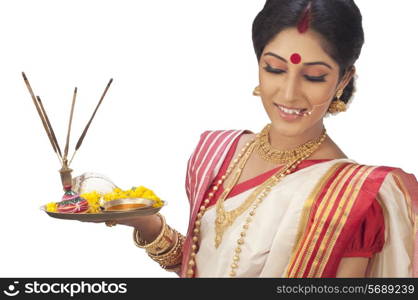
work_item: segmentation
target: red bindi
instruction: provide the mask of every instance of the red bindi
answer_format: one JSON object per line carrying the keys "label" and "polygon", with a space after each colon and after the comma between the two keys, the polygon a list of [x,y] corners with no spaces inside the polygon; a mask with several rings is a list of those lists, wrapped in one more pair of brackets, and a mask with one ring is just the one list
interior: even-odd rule
{"label": "red bindi", "polygon": [[301,61],[302,60],[300,55],[297,53],[295,53],[291,55],[290,59],[293,64],[299,64]]}

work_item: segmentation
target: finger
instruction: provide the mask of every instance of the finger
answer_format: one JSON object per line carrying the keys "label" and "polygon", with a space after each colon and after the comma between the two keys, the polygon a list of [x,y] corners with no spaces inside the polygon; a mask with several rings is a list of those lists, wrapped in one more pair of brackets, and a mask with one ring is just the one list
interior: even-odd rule
{"label": "finger", "polygon": [[109,221],[107,221],[105,222],[106,226],[111,227],[115,226],[119,223],[117,221],[111,220]]}

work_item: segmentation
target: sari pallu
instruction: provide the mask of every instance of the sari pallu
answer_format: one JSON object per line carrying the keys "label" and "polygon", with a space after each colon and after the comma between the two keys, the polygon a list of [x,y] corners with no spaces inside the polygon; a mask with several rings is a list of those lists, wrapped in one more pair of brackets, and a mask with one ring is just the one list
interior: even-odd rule
{"label": "sari pallu", "polygon": [[[245,254],[241,262],[243,273],[239,276],[282,277],[335,277],[342,254],[352,234],[357,228],[365,213],[375,199],[381,204],[385,219],[385,244],[382,251],[372,257],[366,277],[408,277],[417,276],[417,253],[418,246],[417,239],[418,184],[414,176],[397,168],[360,165],[349,159],[335,159],[306,168],[286,176],[282,182],[271,191],[271,197],[282,198],[286,195],[293,195],[287,206],[286,217],[267,231],[262,233],[266,235],[265,256],[262,260],[245,261]],[[237,130],[227,131],[207,131],[202,134],[198,145],[189,160],[186,179],[186,190],[190,203],[190,219],[188,232],[183,249],[183,259],[181,277],[185,277],[186,268],[190,251],[191,233],[196,216],[206,191],[216,175],[232,143],[244,133],[249,131]],[[237,238],[224,239],[221,248],[212,253],[210,248],[213,244],[211,233],[202,231],[201,244],[198,255],[217,256],[211,264],[197,263],[197,275],[216,277],[229,276],[227,271],[231,255],[223,262],[223,252],[232,254]],[[286,208],[271,206],[271,210],[265,209],[264,216],[258,216],[262,221],[273,214],[272,209],[278,211]],[[214,266],[216,262],[227,265],[225,270]],[[263,202],[259,209],[261,214],[263,205],[277,205],[273,202]],[[250,267],[246,271],[245,264],[261,264]],[[210,218],[211,210],[207,210],[204,217]],[[232,203],[235,199],[231,198],[224,203]],[[248,235],[248,243],[255,243]],[[251,273],[251,268],[257,269],[256,273]],[[241,226],[237,218],[237,226]],[[252,260],[253,255],[246,258]]]}

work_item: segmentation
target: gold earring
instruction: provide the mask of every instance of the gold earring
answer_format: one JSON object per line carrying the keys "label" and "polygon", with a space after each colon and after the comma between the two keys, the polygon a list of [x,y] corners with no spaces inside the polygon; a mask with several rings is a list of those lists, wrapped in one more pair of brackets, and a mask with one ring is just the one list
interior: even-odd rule
{"label": "gold earring", "polygon": [[336,114],[340,112],[345,112],[347,109],[346,103],[340,99],[343,94],[343,90],[342,89],[337,91],[336,96],[337,99],[332,101],[328,109],[328,112],[332,114]]}
{"label": "gold earring", "polygon": [[260,96],[261,95],[260,86],[258,86],[254,88],[253,93],[254,96]]}

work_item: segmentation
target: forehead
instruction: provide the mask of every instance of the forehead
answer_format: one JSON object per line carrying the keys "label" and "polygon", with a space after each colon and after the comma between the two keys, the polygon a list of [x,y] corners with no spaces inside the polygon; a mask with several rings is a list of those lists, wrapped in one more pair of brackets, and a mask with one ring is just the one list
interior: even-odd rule
{"label": "forehead", "polygon": [[333,59],[322,48],[320,36],[316,32],[309,30],[304,33],[300,33],[296,28],[289,28],[282,31],[273,38],[266,46],[263,52],[272,52],[281,56],[288,60],[295,52],[301,56],[303,62],[324,61],[333,66],[337,66]]}

